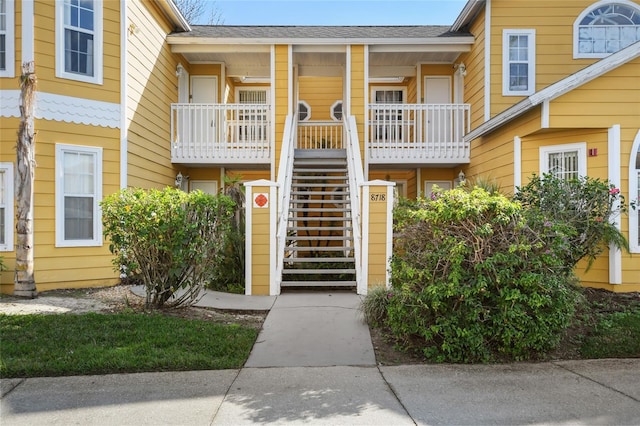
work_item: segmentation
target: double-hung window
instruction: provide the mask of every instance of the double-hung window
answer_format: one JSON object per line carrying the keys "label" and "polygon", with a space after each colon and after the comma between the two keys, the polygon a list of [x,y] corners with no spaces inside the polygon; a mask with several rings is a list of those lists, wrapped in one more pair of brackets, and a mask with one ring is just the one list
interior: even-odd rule
{"label": "double-hung window", "polygon": [[505,29],[503,32],[503,96],[527,96],[535,93],[535,30],[527,30]]}
{"label": "double-hung window", "polygon": [[13,251],[13,245],[14,199],[13,188],[14,184],[13,173],[13,164],[1,162],[0,165],[0,251]]}
{"label": "double-hung window", "polygon": [[571,144],[541,147],[540,150],[540,174],[550,174],[561,179],[568,180],[586,176],[586,143]]}
{"label": "double-hung window", "polygon": [[99,208],[99,202],[102,197],[102,148],[56,144],[56,246],[60,247],[81,246],[102,246],[101,214]]}
{"label": "double-hung window", "polygon": [[14,0],[0,0],[0,77],[14,77],[15,73],[15,50],[14,46],[15,42],[14,7],[15,3]]}
{"label": "double-hung window", "polygon": [[102,46],[103,42],[102,25],[102,0],[56,0],[56,73],[58,77],[99,84],[102,84]]}

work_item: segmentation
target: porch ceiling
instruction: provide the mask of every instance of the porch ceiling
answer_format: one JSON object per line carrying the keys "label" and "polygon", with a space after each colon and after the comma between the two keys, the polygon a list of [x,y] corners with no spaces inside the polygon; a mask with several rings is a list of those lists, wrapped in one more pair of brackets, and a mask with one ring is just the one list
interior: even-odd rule
{"label": "porch ceiling", "polygon": [[[398,44],[369,44],[369,57],[370,73],[371,77],[406,76],[415,75],[415,67],[418,63],[453,64],[459,55],[470,50],[471,43],[457,41],[456,43]],[[175,44],[171,47],[173,52],[182,54],[191,63],[224,63],[227,67],[227,74],[232,77],[250,76],[255,77],[268,77],[270,72],[270,58],[271,46],[266,44],[238,44],[234,45],[224,44],[192,43],[194,44]],[[299,66],[299,76],[342,76],[346,60],[346,44],[317,45],[305,44],[303,45],[293,45],[294,63]]]}

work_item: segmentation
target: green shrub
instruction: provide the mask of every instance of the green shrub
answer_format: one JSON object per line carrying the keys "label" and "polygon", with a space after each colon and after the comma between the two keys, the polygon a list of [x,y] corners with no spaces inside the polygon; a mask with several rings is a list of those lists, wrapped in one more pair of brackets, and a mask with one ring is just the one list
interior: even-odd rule
{"label": "green shrub", "polygon": [[476,188],[469,190],[460,188],[444,192],[436,192],[432,198],[401,207],[396,213],[396,246],[392,262],[392,282],[394,291],[388,302],[388,325],[405,348],[420,350],[428,359],[440,362],[486,362],[500,360],[520,360],[538,357],[556,346],[574,314],[575,294],[573,276],[565,271],[561,261],[552,251],[555,240],[530,229],[522,214],[521,206],[501,195]]}
{"label": "green shrub", "polygon": [[370,325],[375,327],[385,324],[387,319],[387,312],[389,299],[393,296],[393,292],[382,286],[377,286],[370,289],[365,297],[362,301],[359,308],[363,315],[366,322]]}
{"label": "green shrub", "polygon": [[198,191],[187,193],[171,188],[160,190],[124,189],[105,198],[102,202],[104,233],[110,240],[110,250],[115,256],[114,263],[124,276],[135,276],[145,284],[147,296],[146,307],[178,306],[186,303],[193,303],[197,300],[204,285],[212,276],[220,264],[226,236],[230,228],[232,201],[226,196],[211,196]]}
{"label": "green shrub", "polygon": [[589,267],[595,259],[599,255],[611,244],[618,248],[628,250],[628,244],[624,236],[611,221],[627,210],[625,201],[619,189],[603,180],[586,177],[566,180],[558,178],[550,174],[546,174],[541,177],[534,175],[526,186],[520,188],[514,199],[520,202],[524,207],[530,226],[539,232],[547,233],[561,243],[555,247],[556,255],[560,256],[564,265],[571,271],[581,259],[586,259]]}

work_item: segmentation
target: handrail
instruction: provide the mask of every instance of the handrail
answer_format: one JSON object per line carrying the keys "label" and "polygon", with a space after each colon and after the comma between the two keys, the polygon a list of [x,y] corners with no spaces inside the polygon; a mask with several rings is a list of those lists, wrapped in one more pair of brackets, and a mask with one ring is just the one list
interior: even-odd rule
{"label": "handrail", "polygon": [[305,121],[303,122],[298,122],[298,128],[296,148],[303,149],[344,149],[343,142],[343,130],[344,126],[341,122],[331,121]]}
{"label": "handrail", "polygon": [[294,145],[296,138],[296,121],[294,115],[287,115],[285,122],[282,147],[277,176],[278,192],[278,204],[277,209],[278,219],[276,231],[277,235],[276,277],[277,283],[279,289],[282,278],[282,274],[286,245],[286,239],[289,211],[289,206],[292,180],[294,155]]}
{"label": "handrail", "polygon": [[354,253],[357,287],[359,292],[362,280],[362,271],[361,246],[362,242],[361,223],[361,203],[360,190],[364,181],[363,165],[360,151],[360,147],[355,117],[349,115],[344,122],[347,155],[350,196],[351,196],[351,209],[352,223],[354,242]]}

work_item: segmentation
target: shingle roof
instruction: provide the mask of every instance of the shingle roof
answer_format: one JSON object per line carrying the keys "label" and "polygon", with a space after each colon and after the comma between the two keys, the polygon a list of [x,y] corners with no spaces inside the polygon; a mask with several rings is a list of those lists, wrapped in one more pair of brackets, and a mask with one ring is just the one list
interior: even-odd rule
{"label": "shingle roof", "polygon": [[228,26],[224,25],[210,26],[202,26],[194,25],[191,32],[175,32],[170,35],[174,37],[200,38],[277,39],[287,38],[296,39],[403,39],[466,36],[471,34],[465,33],[450,33],[450,26],[443,25],[421,26]]}

